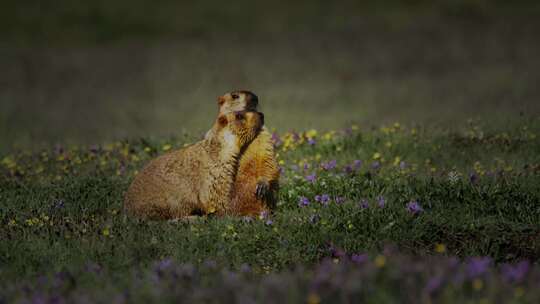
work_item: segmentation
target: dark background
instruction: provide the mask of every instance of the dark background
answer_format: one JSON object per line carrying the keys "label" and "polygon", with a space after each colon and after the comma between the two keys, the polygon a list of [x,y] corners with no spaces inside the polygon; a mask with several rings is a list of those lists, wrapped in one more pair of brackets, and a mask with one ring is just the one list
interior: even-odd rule
{"label": "dark background", "polygon": [[535,1],[340,1],[153,1],[145,0],[95,1],[69,0],[45,1],[23,1],[3,0],[0,5],[0,152],[20,147],[34,148],[55,143],[100,143],[116,139],[176,135],[187,132],[198,136],[211,126],[217,112],[215,100],[218,95],[233,89],[249,89],[259,95],[268,126],[279,130],[315,128],[322,130],[342,127],[354,121],[366,128],[394,121],[458,128],[472,118],[494,125],[503,125],[540,114],[540,5]]}

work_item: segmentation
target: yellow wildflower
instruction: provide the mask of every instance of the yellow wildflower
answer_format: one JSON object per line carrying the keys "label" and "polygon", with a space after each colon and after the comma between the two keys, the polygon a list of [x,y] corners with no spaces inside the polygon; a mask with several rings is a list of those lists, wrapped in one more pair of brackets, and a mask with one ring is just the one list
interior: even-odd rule
{"label": "yellow wildflower", "polygon": [[315,293],[309,293],[307,297],[307,304],[319,304],[321,301],[320,297]]}
{"label": "yellow wildflower", "polygon": [[305,134],[305,135],[308,139],[312,139],[316,137],[317,135],[317,131],[314,129],[310,129],[312,130],[308,130]]}
{"label": "yellow wildflower", "polygon": [[326,140],[331,140],[334,136],[335,135],[335,131],[330,131],[328,132],[323,135],[323,139]]}
{"label": "yellow wildflower", "polygon": [[385,256],[381,255],[378,255],[375,259],[375,265],[379,268],[380,268],[384,267],[386,263],[386,259]]}
{"label": "yellow wildflower", "polygon": [[481,279],[477,278],[472,282],[473,289],[478,291],[482,289],[483,287],[483,281]]}
{"label": "yellow wildflower", "polygon": [[446,252],[446,246],[444,244],[440,243],[439,243],[435,245],[435,252],[439,253],[443,253]]}

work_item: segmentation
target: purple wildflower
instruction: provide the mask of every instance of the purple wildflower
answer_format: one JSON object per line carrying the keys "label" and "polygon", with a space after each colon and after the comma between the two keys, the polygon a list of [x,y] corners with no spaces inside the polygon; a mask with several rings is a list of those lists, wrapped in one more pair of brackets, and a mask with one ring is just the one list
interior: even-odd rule
{"label": "purple wildflower", "polygon": [[364,253],[365,254],[353,254],[351,257],[351,261],[358,264],[366,263],[364,262],[368,261],[368,255]]}
{"label": "purple wildflower", "polygon": [[88,262],[85,266],[86,273],[87,272],[93,273],[97,274],[100,273],[102,269],[100,265],[96,263],[92,262]]}
{"label": "purple wildflower", "polygon": [[360,169],[362,165],[362,161],[360,160],[354,160],[353,162],[353,166],[355,170],[359,170]]}
{"label": "purple wildflower", "polygon": [[470,259],[466,267],[467,267],[467,274],[469,278],[472,278],[477,277],[485,273],[488,269],[491,263],[491,259],[488,257],[475,257]]}
{"label": "purple wildflower", "polygon": [[326,163],[322,163],[321,165],[323,169],[329,171],[327,170],[331,170],[335,168],[337,164],[337,161],[335,160],[330,160],[330,161]]}
{"label": "purple wildflower", "polygon": [[530,268],[530,262],[525,260],[520,262],[515,265],[506,264],[502,265],[501,270],[503,276],[507,281],[512,282],[518,282],[522,280],[528,272]]}
{"label": "purple wildflower", "polygon": [[323,194],[321,195],[317,195],[315,198],[315,200],[325,205],[327,205],[330,200],[330,196],[327,194]]}
{"label": "purple wildflower", "polygon": [[317,178],[316,174],[315,173],[305,176],[305,178],[308,182],[315,183],[315,182]]}
{"label": "purple wildflower", "polygon": [[272,135],[271,139],[275,147],[279,147],[282,143],[282,142],[278,134],[276,133],[278,132],[273,132]]}
{"label": "purple wildflower", "polygon": [[407,168],[407,164],[403,161],[401,161],[399,165],[400,169],[401,169],[403,170]]}
{"label": "purple wildflower", "polygon": [[423,208],[421,207],[417,201],[410,201],[407,205],[407,209],[410,213],[415,214],[415,215],[420,213],[423,212]]}
{"label": "purple wildflower", "polygon": [[162,274],[163,271],[167,271],[166,270],[171,268],[173,264],[172,258],[171,260],[169,257],[158,262],[154,265],[154,271],[158,273],[158,274]]}
{"label": "purple wildflower", "polygon": [[431,294],[439,289],[443,282],[442,278],[440,276],[436,276],[429,279],[424,288],[425,292],[429,294]]}
{"label": "purple wildflower", "polygon": [[340,248],[336,247],[332,244],[331,244],[329,249],[331,254],[332,258],[340,258],[346,255],[345,251]]}
{"label": "purple wildflower", "polygon": [[298,142],[300,139],[300,138],[299,134],[295,131],[293,131],[292,133],[292,137],[294,141],[294,142]]}
{"label": "purple wildflower", "polygon": [[303,167],[304,171],[309,170],[310,167],[309,163],[304,163]]}
{"label": "purple wildflower", "polygon": [[270,219],[268,219],[265,223],[265,225],[269,226],[273,225],[273,221]]}
{"label": "purple wildflower", "polygon": [[365,209],[369,208],[369,201],[366,199],[361,199],[359,203],[359,207],[363,209]]}
{"label": "purple wildflower", "polygon": [[240,272],[245,273],[249,273],[251,272],[251,268],[248,264],[244,263],[240,266]]}
{"label": "purple wildflower", "polygon": [[478,177],[475,173],[471,173],[469,176],[470,183],[474,184],[478,181]]}
{"label": "purple wildflower", "polygon": [[344,202],[345,200],[345,198],[340,196],[336,196],[334,199],[337,204],[340,204]]}
{"label": "purple wildflower", "polygon": [[371,169],[378,170],[380,167],[381,166],[379,161],[374,161],[371,166],[373,168]]}
{"label": "purple wildflower", "polygon": [[303,196],[302,195],[299,199],[299,205],[300,207],[307,206],[311,203],[310,202],[308,198]]}
{"label": "purple wildflower", "polygon": [[349,174],[353,173],[354,170],[353,169],[352,165],[346,165],[343,170],[346,174]]}
{"label": "purple wildflower", "polygon": [[59,144],[56,144],[54,148],[55,153],[58,155],[63,154],[64,150],[63,146]]}
{"label": "purple wildflower", "polygon": [[377,204],[380,208],[384,208],[386,204],[386,200],[382,195],[377,197]]}
{"label": "purple wildflower", "polygon": [[64,200],[60,199],[54,202],[54,209],[62,209],[65,205],[65,204]]}
{"label": "purple wildflower", "polygon": [[95,145],[91,145],[89,149],[91,153],[92,153],[96,154],[99,150],[99,146]]}
{"label": "purple wildflower", "polygon": [[210,269],[216,269],[217,267],[218,266],[216,261],[212,260],[205,260],[203,264],[204,267]]}
{"label": "purple wildflower", "polygon": [[308,144],[312,146],[316,144],[316,141],[314,139],[310,138],[309,138],[307,142],[308,142]]}

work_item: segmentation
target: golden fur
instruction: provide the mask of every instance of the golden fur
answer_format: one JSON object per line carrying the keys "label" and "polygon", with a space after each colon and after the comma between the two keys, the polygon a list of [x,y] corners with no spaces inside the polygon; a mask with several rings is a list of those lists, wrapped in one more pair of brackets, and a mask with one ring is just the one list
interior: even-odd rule
{"label": "golden fur", "polygon": [[213,133],[203,140],[183,149],[177,150],[161,156],[151,161],[136,177],[129,188],[125,198],[124,209],[130,214],[140,217],[155,219],[168,219],[183,218],[193,215],[201,215],[213,213],[220,215],[227,214],[234,191],[233,187],[238,167],[238,158],[243,147],[250,143],[260,131],[264,122],[262,114],[257,112],[234,112],[219,116],[214,126]]}

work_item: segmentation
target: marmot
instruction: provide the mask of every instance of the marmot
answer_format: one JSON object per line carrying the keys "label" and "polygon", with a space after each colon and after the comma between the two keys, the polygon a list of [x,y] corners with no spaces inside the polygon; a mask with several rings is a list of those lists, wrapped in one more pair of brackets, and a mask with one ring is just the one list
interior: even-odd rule
{"label": "marmot", "polygon": [[214,132],[207,138],[188,147],[165,154],[153,160],[137,175],[126,193],[124,207],[126,212],[136,216],[152,219],[171,219],[182,218],[192,215],[202,215],[214,213],[221,215],[228,214],[227,210],[232,198],[233,188],[238,166],[238,158],[242,149],[254,139],[261,130],[265,120],[261,112],[235,112],[219,115],[214,126]]}
{"label": "marmot", "polygon": [[[244,150],[240,157],[238,170],[234,186],[232,199],[228,214],[241,216],[258,215],[264,211],[269,211],[275,206],[279,187],[279,183],[280,169],[275,157],[274,147],[270,133],[264,126],[257,136]],[[247,91],[234,91],[218,97],[219,116],[235,111],[256,111],[258,104],[258,98],[254,93]],[[207,136],[211,136],[215,131],[219,129],[216,124],[209,132],[208,130]]]}

